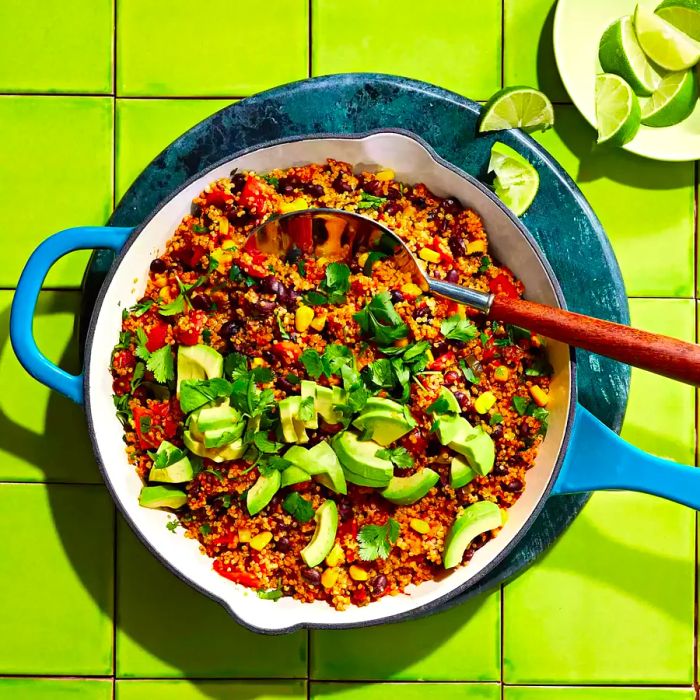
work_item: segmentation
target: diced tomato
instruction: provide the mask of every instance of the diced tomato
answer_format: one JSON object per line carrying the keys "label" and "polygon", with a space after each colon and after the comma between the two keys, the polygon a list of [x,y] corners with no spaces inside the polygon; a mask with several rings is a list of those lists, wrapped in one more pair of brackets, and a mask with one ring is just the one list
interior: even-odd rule
{"label": "diced tomato", "polygon": [[129,350],[120,350],[114,354],[113,361],[113,367],[119,369],[130,369],[134,367],[136,363],[136,359],[133,353]]}
{"label": "diced tomato", "polygon": [[118,377],[113,380],[113,393],[119,396],[129,393],[130,389],[131,378],[131,374],[128,376],[122,377]]}
{"label": "diced tomato", "polygon": [[228,532],[209,541],[209,544],[216,545],[235,545],[237,542],[237,535],[232,532]]}
{"label": "diced tomato", "polygon": [[260,216],[265,213],[267,202],[268,201],[264,191],[262,182],[255,177],[249,175],[241,192],[239,203],[255,215]]}
{"label": "diced tomato", "polygon": [[203,195],[207,206],[214,206],[222,210],[228,209],[233,199],[232,195],[218,189],[215,189],[210,192]]}
{"label": "diced tomato", "polygon": [[431,242],[425,247],[427,247],[440,255],[442,263],[454,264],[454,258],[449,252],[445,250],[441,239],[436,235]]}
{"label": "diced tomato", "polygon": [[345,535],[350,534],[354,539],[357,535],[358,531],[358,526],[356,520],[353,518],[351,518],[346,520],[342,521],[338,527],[338,536],[342,539]]}
{"label": "diced tomato", "polygon": [[507,275],[503,273],[496,274],[496,276],[489,280],[489,289],[494,294],[503,295],[512,298],[517,298],[519,294],[515,284],[511,281]]}
{"label": "diced tomato", "polygon": [[165,338],[167,333],[168,325],[164,322],[158,319],[155,324],[147,336],[146,348],[147,348],[149,352],[153,352],[159,349],[165,345]]}
{"label": "diced tomato", "polygon": [[174,330],[174,334],[179,343],[186,345],[196,345],[199,341],[200,335],[207,318],[206,312],[198,310],[194,310],[180,317]]}
{"label": "diced tomato", "polygon": [[453,351],[448,351],[431,362],[428,366],[428,370],[434,370],[441,371],[451,364],[454,364],[455,360],[455,355]]}
{"label": "diced tomato", "polygon": [[291,341],[280,341],[282,342],[273,343],[270,348],[273,353],[274,354],[283,361],[290,363],[297,361],[301,353],[300,348]]}
{"label": "diced tomato", "polygon": [[205,249],[201,246],[195,244],[191,245],[187,245],[182,248],[173,251],[172,255],[182,263],[182,264],[191,269],[196,266],[205,254]]}
{"label": "diced tomato", "polygon": [[262,588],[262,582],[256,577],[249,573],[234,569],[217,559],[213,562],[213,567],[216,572],[223,577],[234,582],[250,588],[257,589]]}
{"label": "diced tomato", "polygon": [[253,259],[250,263],[246,260],[239,260],[235,262],[242,270],[250,276],[258,279],[262,279],[270,274],[268,270],[264,268],[262,264],[266,258],[261,254],[257,255],[259,256],[253,255]]}
{"label": "diced tomato", "polygon": [[356,605],[359,605],[367,599],[367,591],[363,588],[359,588],[352,591],[350,595],[351,602]]}
{"label": "diced tomato", "polygon": [[178,422],[172,414],[169,401],[159,402],[152,401],[148,408],[141,406],[134,406],[133,413],[135,428],[141,449],[158,448],[163,440],[172,438],[177,430]]}

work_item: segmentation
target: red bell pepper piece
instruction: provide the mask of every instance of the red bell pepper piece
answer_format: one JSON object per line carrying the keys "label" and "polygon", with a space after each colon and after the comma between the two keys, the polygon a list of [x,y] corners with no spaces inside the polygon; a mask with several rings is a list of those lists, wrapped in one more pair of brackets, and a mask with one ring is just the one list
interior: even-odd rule
{"label": "red bell pepper piece", "polygon": [[216,572],[223,577],[234,582],[250,588],[257,589],[262,588],[262,582],[256,577],[249,573],[238,570],[232,570],[230,566],[225,564],[218,559],[213,562],[213,567]]}
{"label": "red bell pepper piece", "polygon": [[267,202],[267,198],[264,191],[262,182],[253,176],[248,176],[245,184],[241,192],[239,203],[251,212],[259,216],[265,213]]}
{"label": "red bell pepper piece", "polygon": [[499,273],[494,277],[489,280],[489,289],[493,294],[502,295],[512,298],[516,298],[519,296],[518,291],[514,283],[510,280],[508,276],[503,273]]}
{"label": "red bell pepper piece", "polygon": [[114,354],[113,361],[113,367],[117,369],[132,369],[136,363],[136,359],[133,353],[129,350],[120,350]]}
{"label": "red bell pepper piece", "polygon": [[441,355],[428,365],[428,370],[434,370],[441,371],[446,368],[447,365],[454,363],[455,359],[455,355],[453,351],[449,351]]}
{"label": "red bell pepper piece", "polygon": [[161,320],[157,320],[153,327],[147,335],[146,347],[149,352],[153,352],[159,349],[165,345],[165,341],[168,325]]}
{"label": "red bell pepper piece", "polygon": [[205,250],[202,246],[196,245],[186,245],[186,246],[173,252],[172,255],[190,269],[194,268],[205,254]]}
{"label": "red bell pepper piece", "polygon": [[148,407],[134,406],[133,413],[136,434],[139,440],[140,449],[158,448],[163,440],[174,437],[177,430],[177,422],[171,414],[171,409],[169,401],[161,402],[152,401]]}
{"label": "red bell pepper piece", "polygon": [[282,360],[288,363],[296,362],[301,354],[300,348],[291,341],[280,341],[282,342],[273,343],[270,348],[273,353]]}
{"label": "red bell pepper piece", "polygon": [[179,343],[186,345],[196,345],[199,341],[200,335],[206,321],[207,316],[204,311],[196,310],[192,310],[186,316],[182,316],[178,319],[178,323],[174,331],[174,334]]}
{"label": "red bell pepper piece", "polygon": [[232,195],[218,189],[215,189],[210,192],[203,195],[207,206],[214,206],[222,210],[228,208],[232,202],[233,198]]}

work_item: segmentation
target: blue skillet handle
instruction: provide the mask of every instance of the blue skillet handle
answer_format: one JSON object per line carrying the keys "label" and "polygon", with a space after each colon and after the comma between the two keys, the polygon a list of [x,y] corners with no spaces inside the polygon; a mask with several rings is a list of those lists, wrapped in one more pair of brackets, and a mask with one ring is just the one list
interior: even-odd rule
{"label": "blue skillet handle", "polygon": [[56,233],[41,243],[32,254],[21,275],[13,299],[10,323],[10,335],[13,348],[22,366],[38,381],[63,394],[79,404],[83,404],[83,375],[73,375],[63,370],[51,362],[40,351],[33,336],[33,320],[39,293],[49,270],[56,261],[66,254],[75,250],[103,248],[120,251],[133,229],[118,227],[76,227]]}
{"label": "blue skillet handle", "polygon": [[627,443],[579,404],[576,409],[572,433],[563,465],[551,494],[559,495],[601,490],[627,490],[648,493],[700,510],[700,469],[653,456]]}

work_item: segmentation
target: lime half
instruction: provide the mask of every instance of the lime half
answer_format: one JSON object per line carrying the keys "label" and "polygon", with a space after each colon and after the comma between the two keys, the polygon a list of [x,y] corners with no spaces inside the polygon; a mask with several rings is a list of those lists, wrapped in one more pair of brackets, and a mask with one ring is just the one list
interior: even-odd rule
{"label": "lime half", "polygon": [[655,10],[656,14],[697,41],[700,41],[700,0],[665,0]]}
{"label": "lime half", "polygon": [[700,59],[700,43],[696,41],[653,12],[638,5],[635,12],[634,21],[636,34],[641,47],[650,59],[663,68],[672,71],[684,70],[696,64]]}
{"label": "lime half", "polygon": [[621,146],[633,139],[639,129],[641,118],[639,102],[632,89],[626,81],[616,75],[606,73],[596,76],[595,104],[599,144],[605,143],[616,146]]}
{"label": "lime half", "polygon": [[661,78],[647,58],[636,37],[631,16],[626,16],[617,20],[604,32],[599,45],[599,60],[604,72],[613,73],[625,79],[636,93],[640,95],[650,95],[657,87]]}
{"label": "lime half", "polygon": [[671,73],[664,77],[657,89],[645,103],[641,112],[642,124],[655,127],[664,127],[673,125],[682,121],[691,114],[695,107],[698,95],[696,75],[694,71]]}
{"label": "lime half", "polygon": [[487,171],[495,173],[494,190],[499,199],[516,215],[520,216],[528,209],[535,197],[539,188],[539,176],[535,168],[515,150],[501,142],[494,142]]}
{"label": "lime half", "polygon": [[554,112],[550,100],[541,92],[531,88],[522,86],[503,88],[492,97],[485,106],[479,128],[480,132],[493,131],[516,128],[520,128],[528,132],[550,129],[554,122]]}

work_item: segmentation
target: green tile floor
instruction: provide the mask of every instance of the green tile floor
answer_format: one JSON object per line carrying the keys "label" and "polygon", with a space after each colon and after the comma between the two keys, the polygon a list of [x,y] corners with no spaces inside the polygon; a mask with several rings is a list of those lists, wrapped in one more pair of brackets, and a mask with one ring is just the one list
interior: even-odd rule
{"label": "green tile floor", "polygon": [[[240,628],[221,609],[163,570],[116,515],[94,462],[79,408],[28,379],[14,357],[8,342],[9,306],[26,255],[45,237],[61,227],[102,222],[146,163],[185,129],[234,100],[289,80],[345,70],[387,71],[429,80],[481,101],[503,84],[539,84],[557,103],[557,126],[539,138],[578,182],[602,220],[621,263],[635,324],[687,339],[696,339],[696,233],[697,171],[694,164],[659,164],[618,152],[603,154],[592,150],[592,132],[568,102],[553,63],[550,37],[554,0],[483,0],[476,2],[397,0],[272,0],[267,4],[209,0],[194,7],[188,0],[2,0],[0,10],[0,238],[6,241],[0,278],[0,531],[13,535],[0,537],[0,700],[166,700],[320,698],[426,700],[685,700],[696,697],[696,515],[687,509],[636,494],[596,494],[567,533],[536,565],[504,588],[432,618],[377,629],[261,637]],[[696,396],[694,390],[635,370],[624,435],[639,447],[694,464],[696,449]],[[42,350],[69,370],[78,366],[73,324],[86,254],[73,254],[53,269],[39,303],[35,327]]]}

